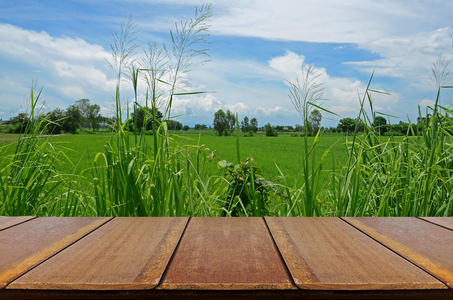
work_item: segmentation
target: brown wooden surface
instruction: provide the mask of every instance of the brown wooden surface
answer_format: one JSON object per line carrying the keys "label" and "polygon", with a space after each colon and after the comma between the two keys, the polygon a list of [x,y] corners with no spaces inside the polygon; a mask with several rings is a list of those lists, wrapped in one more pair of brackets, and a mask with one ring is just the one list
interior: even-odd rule
{"label": "brown wooden surface", "polygon": [[233,289],[237,290],[246,289],[295,289],[268,231],[262,218],[191,218],[189,224],[178,248],[168,267],[161,284],[157,289],[193,289],[204,290],[215,289],[222,290]]}
{"label": "brown wooden surface", "polygon": [[386,246],[408,259],[422,268],[432,274],[445,283],[451,288],[453,288],[453,231],[416,218],[373,218],[345,218],[345,220]]}
{"label": "brown wooden surface", "polygon": [[446,286],[428,274],[338,218],[265,218],[272,234],[297,286],[303,289],[358,290],[369,289],[379,290],[384,289],[444,289]]}
{"label": "brown wooden surface", "polygon": [[187,223],[188,218],[116,218],[91,234],[13,282],[6,288],[11,289],[57,289],[80,290],[126,290],[153,289],[158,283]]}
{"label": "brown wooden surface", "polygon": [[420,219],[442,226],[451,230],[453,230],[453,217],[421,217]]}
{"label": "brown wooden surface", "polygon": [[11,281],[17,277],[82,237],[103,224],[109,220],[108,218],[63,218],[37,218],[7,229],[0,231],[0,288],[2,288]]}
{"label": "brown wooden surface", "polygon": [[26,216],[28,217],[0,217],[0,231],[12,226],[22,223],[34,218],[35,217],[30,217]]}

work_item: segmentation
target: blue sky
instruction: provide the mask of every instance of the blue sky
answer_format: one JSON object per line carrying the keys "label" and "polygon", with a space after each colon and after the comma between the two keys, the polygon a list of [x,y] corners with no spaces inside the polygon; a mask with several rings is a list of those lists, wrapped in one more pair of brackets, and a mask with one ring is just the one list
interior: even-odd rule
{"label": "blue sky", "polygon": [[[213,7],[209,40],[210,62],[189,72],[191,85],[183,87],[190,91],[196,90],[209,92],[201,95],[180,97],[175,100],[172,111],[183,124],[193,125],[197,123],[212,124],[214,112],[220,109],[236,111],[241,119],[245,116],[257,118],[260,125],[267,123],[293,126],[301,121],[288,96],[287,80],[293,81],[309,63],[315,67],[325,88],[325,100],[322,106],[337,113],[339,117],[323,114],[322,126],[335,126],[341,117],[357,117],[360,98],[373,71],[376,67],[372,88],[390,93],[390,95],[377,95],[373,98],[375,110],[397,116],[391,122],[407,121],[408,116],[415,123],[419,104],[425,106],[431,103],[437,92],[428,84],[432,64],[441,53],[449,64],[453,59],[451,16],[453,1],[377,1],[361,0],[339,1],[327,0],[305,1],[292,0],[270,1],[266,0],[246,1],[232,0],[227,1],[212,1]],[[43,88],[44,112],[59,107],[64,109],[79,99],[87,98],[101,106],[104,115],[111,114],[111,102],[115,92],[115,73],[104,60],[109,59],[112,34],[120,32],[120,22],[131,14],[137,26],[137,43],[143,48],[150,42],[170,44],[169,30],[174,30],[174,23],[193,17],[194,9],[204,2],[195,0],[148,1],[144,0],[52,1],[1,0],[0,5],[0,119],[7,119],[27,109],[27,99],[32,81],[36,79]],[[124,83],[123,100],[133,101],[132,91]],[[443,98],[446,104],[452,100],[452,92],[445,91]],[[141,89],[138,101],[142,101],[145,89]],[[445,83],[453,84],[449,75]],[[139,49],[137,58],[143,55]]]}

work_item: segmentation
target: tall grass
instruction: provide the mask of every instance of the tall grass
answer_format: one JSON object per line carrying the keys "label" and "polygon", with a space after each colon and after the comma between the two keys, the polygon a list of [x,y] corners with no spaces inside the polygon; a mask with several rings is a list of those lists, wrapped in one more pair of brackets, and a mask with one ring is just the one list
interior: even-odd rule
{"label": "tall grass", "polygon": [[[134,109],[142,109],[145,113],[144,125],[147,121],[152,121],[152,145],[148,144],[143,131],[136,128],[137,120],[133,121],[134,143],[129,142],[129,119],[121,122],[121,112],[117,113],[118,130],[115,137],[116,141],[106,144],[104,152],[96,154],[93,167],[94,184],[95,212],[99,215],[128,216],[157,216],[210,215],[215,214],[210,207],[216,200],[211,198],[205,183],[210,181],[203,177],[203,163],[207,155],[200,145],[189,147],[181,147],[171,138],[166,122],[171,116],[171,108],[176,96],[192,95],[200,92],[178,92],[178,84],[182,75],[188,72],[189,68],[200,62],[195,62],[195,58],[206,53],[207,49],[200,49],[199,45],[207,42],[205,39],[208,28],[207,22],[212,14],[211,6],[203,6],[195,11],[195,18],[176,25],[175,33],[171,32],[172,46],[169,52],[165,46],[161,48],[151,43],[140,66],[133,58],[136,47],[133,42],[134,25],[129,22],[122,26],[121,34],[117,35],[112,48],[114,53],[113,58],[117,70],[116,107],[118,111],[121,107],[120,84],[125,68],[130,70],[129,78],[134,91],[135,100]],[[138,104],[138,85],[142,75],[146,83],[145,106]],[[165,105],[163,121],[157,119],[156,112],[159,105]],[[137,113],[133,114],[137,119]]]}
{"label": "tall grass", "polygon": [[[380,136],[378,129],[373,127],[374,119],[378,113],[373,110],[372,94],[381,92],[371,89],[372,75],[360,104],[361,108],[358,119],[364,126],[366,132],[358,134],[357,130],[347,139],[348,159],[346,165],[339,170],[324,170],[330,173],[331,181],[323,186],[318,185],[324,162],[328,155],[329,148],[318,162],[309,156],[316,150],[316,144],[320,135],[319,131],[312,145],[305,143],[301,184],[288,191],[288,201],[285,208],[279,211],[279,215],[296,216],[425,216],[453,216],[453,184],[451,175],[453,171],[453,147],[452,143],[453,121],[450,117],[452,110],[439,105],[441,87],[439,87],[434,106],[428,108],[424,117],[419,107],[420,122],[413,132],[397,140],[394,136]],[[311,164],[312,169],[307,168]]]}
{"label": "tall grass", "polygon": [[7,216],[36,215],[48,213],[49,206],[47,205],[56,189],[63,183],[54,167],[59,152],[48,142],[39,142],[39,130],[44,126],[45,120],[41,119],[35,118],[35,114],[41,94],[42,90],[37,88],[35,82],[33,82],[30,94],[30,119],[25,129],[24,133],[20,135],[13,154],[5,155],[6,145],[0,149],[0,157],[2,158],[0,164],[0,215]]}

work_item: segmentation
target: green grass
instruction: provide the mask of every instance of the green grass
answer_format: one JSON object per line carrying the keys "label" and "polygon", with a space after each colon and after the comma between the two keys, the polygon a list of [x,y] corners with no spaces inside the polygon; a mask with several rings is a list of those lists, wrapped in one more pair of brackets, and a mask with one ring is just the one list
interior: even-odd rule
{"label": "green grass", "polygon": [[[240,137],[241,161],[249,157],[253,157],[262,170],[263,177],[271,181],[277,181],[280,174],[276,166],[287,176],[287,181],[292,183],[297,179],[302,167],[302,138],[282,135],[277,137],[266,137],[262,135],[258,135],[251,137]],[[95,155],[102,150],[107,141],[115,137],[110,133],[95,134],[56,135],[51,138],[47,137],[41,139],[48,141],[62,152],[56,165],[56,169],[63,174],[83,174],[91,176],[87,171],[92,167]],[[201,144],[213,151],[220,160],[225,160],[236,163],[236,137],[232,136],[220,137],[215,135],[214,131],[201,131]],[[347,153],[345,144],[346,140],[343,134],[325,135],[318,145],[317,159],[321,158],[322,153],[333,144],[336,144],[332,150],[334,154],[335,168],[339,169],[346,161]],[[197,145],[200,132],[190,131],[173,132],[171,136],[182,145]],[[17,141],[19,135],[13,134],[0,134],[0,142],[12,144]],[[216,158],[211,162],[207,163],[206,169],[209,175],[219,175]],[[329,159],[326,163],[325,170],[333,170],[333,161]],[[151,144],[152,136],[146,136],[147,140]],[[315,137],[309,137],[310,143]],[[134,137],[130,135],[131,142]]]}

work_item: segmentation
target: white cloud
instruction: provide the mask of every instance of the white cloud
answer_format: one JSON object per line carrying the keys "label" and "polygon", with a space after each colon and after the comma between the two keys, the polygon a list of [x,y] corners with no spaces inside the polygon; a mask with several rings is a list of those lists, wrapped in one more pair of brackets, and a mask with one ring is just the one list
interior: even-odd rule
{"label": "white cloud", "polygon": [[305,59],[305,55],[299,55],[291,51],[287,50],[285,55],[272,58],[269,62],[269,66],[282,74],[284,78],[288,80],[292,80],[299,76],[303,64]]}
{"label": "white cloud", "polygon": [[429,107],[434,107],[435,103],[433,100],[429,99],[424,99],[420,101],[419,104],[422,107],[426,107],[431,106]]}
{"label": "white cloud", "polygon": [[[44,94],[48,96],[48,102],[51,107],[61,106],[66,107],[72,104],[80,98],[97,98],[93,102],[105,101],[103,93],[107,92],[114,93],[115,80],[108,77],[109,70],[105,61],[110,55],[102,46],[91,44],[79,38],[59,37],[53,37],[44,31],[40,32],[23,29],[19,27],[7,24],[0,24],[0,40],[2,40],[2,47],[0,47],[0,55],[7,57],[9,64],[20,66],[20,77],[15,70],[14,78],[7,74],[14,67],[5,67],[0,71],[1,77],[9,77],[16,85],[28,87],[32,79],[38,77],[39,81],[44,87]],[[7,99],[1,99],[2,104]]]}
{"label": "white cloud", "polygon": [[[422,31],[428,31],[447,26],[451,21],[452,2],[440,0],[429,1],[385,0],[381,1],[367,0],[351,0],[347,1],[325,0],[308,1],[290,0],[282,0],[277,3],[272,0],[254,0],[250,1],[234,0],[225,1],[221,0],[213,0],[214,8],[214,17],[212,23],[212,32],[216,34],[259,37],[276,40],[281,40],[361,44],[384,38],[410,35]],[[162,16],[161,28],[167,30],[175,21]],[[199,5],[204,1],[192,0],[170,1],[177,4]]]}
{"label": "white cloud", "polygon": [[348,62],[345,64],[355,65],[364,72],[371,73],[376,66],[376,74],[380,76],[398,77],[403,78],[410,82],[415,86],[426,90],[431,88],[427,83],[431,70],[431,66],[438,54],[442,53],[448,62],[453,61],[453,51],[451,51],[451,37],[453,30],[449,27],[445,27],[429,32],[422,32],[409,36],[394,38],[385,38],[373,41],[359,47],[374,52],[379,53],[382,58],[378,60],[370,61],[364,61]]}

